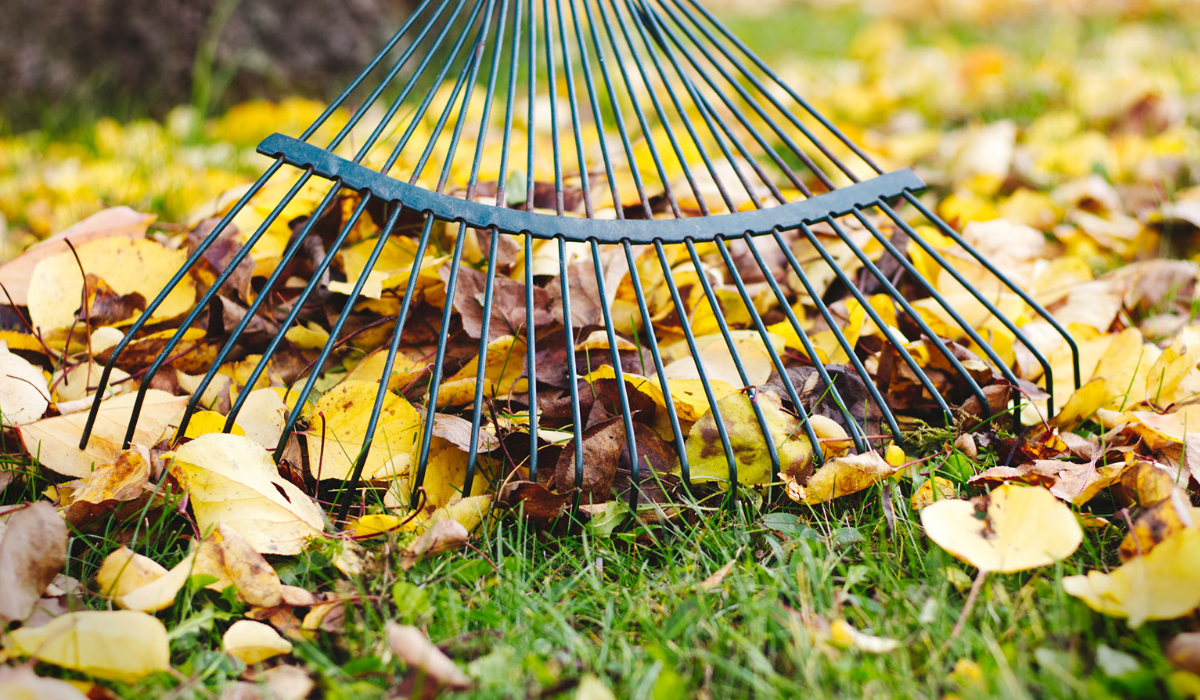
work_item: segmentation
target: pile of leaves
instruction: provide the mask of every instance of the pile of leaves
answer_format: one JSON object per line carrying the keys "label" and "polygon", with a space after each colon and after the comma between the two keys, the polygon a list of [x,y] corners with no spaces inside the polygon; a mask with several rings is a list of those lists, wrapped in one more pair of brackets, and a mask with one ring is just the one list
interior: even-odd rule
{"label": "pile of leaves", "polygon": [[[313,214],[324,190],[307,186],[268,230],[152,377],[147,370],[196,303],[293,182],[271,183],[164,300],[121,358],[101,397],[97,378],[116,344],[230,205],[221,173],[212,192],[169,205],[183,223],[164,225],[128,207],[107,208],[64,229],[44,203],[73,196],[45,177],[32,189],[5,179],[5,215],[47,238],[0,268],[6,303],[0,310],[0,406],[7,445],[27,468],[0,472],[0,616],[11,623],[3,648],[100,679],[130,683],[170,667],[171,634],[155,614],[205,587],[237,599],[245,613],[223,634],[224,651],[250,666],[290,652],[294,639],[335,633],[352,595],[345,588],[313,591],[282,583],[280,564],[317,548],[349,578],[385,565],[387,547],[400,547],[402,567],[468,543],[472,533],[510,508],[548,527],[560,526],[576,504],[594,532],[610,532],[632,518],[695,518],[694,499],[723,492],[731,467],[717,435],[728,434],[744,496],[813,505],[873,488],[909,494],[930,539],[978,569],[975,594],[986,576],[1041,567],[1072,556],[1090,529],[1124,528],[1114,568],[1063,580],[1066,592],[1131,625],[1190,615],[1200,604],[1200,443],[1190,429],[1200,393],[1199,265],[1192,259],[1200,230],[1200,116],[1185,96],[1200,76],[1182,48],[1150,44],[1137,25],[1102,40],[1103,60],[1031,66],[993,46],[958,51],[911,45],[891,22],[880,22],[857,37],[857,81],[806,67],[793,81],[838,119],[862,130],[862,140],[883,164],[920,164],[934,209],[1069,328],[1080,350],[1080,387],[1069,346],[1014,295],[994,287],[995,301],[1051,361],[1057,412],[1047,415],[1041,366],[920,249],[907,249],[913,264],[969,319],[1024,383],[1019,422],[987,414],[885,293],[866,298],[890,329],[877,326],[799,235],[783,238],[833,308],[840,328],[912,433],[891,441],[853,371],[835,371],[852,413],[867,416],[873,451],[855,455],[841,413],[827,403],[798,337],[745,245],[667,246],[665,270],[653,249],[634,256],[665,369],[658,377],[622,249],[571,247],[567,264],[574,338],[566,339],[556,243],[533,243],[535,373],[528,372],[524,240],[439,225],[416,265],[421,219],[401,219],[339,335],[330,333],[391,209],[370,204],[292,327],[281,324],[361,198],[346,192],[315,222],[314,235],[254,317],[247,316],[288,242]],[[1024,70],[1059,90],[1052,107],[1026,124],[1005,118],[940,132],[935,120],[1012,101]],[[1012,388],[930,300],[904,285],[915,307],[984,386],[1007,400]],[[392,624],[387,635],[394,653],[444,687],[465,688],[472,682],[416,629]],[[824,361],[839,368],[851,360],[779,256],[768,266]],[[164,515],[188,523],[182,558],[167,568],[137,552],[147,522]],[[931,396],[898,366],[888,333],[898,335],[957,409],[955,422],[934,424]],[[72,578],[69,532],[109,532],[114,545],[89,580]],[[300,698],[312,688],[304,672],[280,664],[253,676]],[[771,355],[781,354],[826,458],[819,463]],[[955,243],[915,218],[922,234],[973,279],[989,279]],[[1169,655],[1184,669],[1199,674],[1196,632],[1174,638]],[[0,681],[69,694],[74,691],[22,668],[5,668]],[[830,230],[815,232],[848,275],[862,266]],[[384,382],[386,348],[405,302],[409,311],[395,365]],[[840,628],[828,633],[868,652],[896,643]],[[1116,100],[1089,81],[1116,64],[1126,78]],[[482,297],[488,261],[498,272],[492,317],[484,319]],[[451,319],[442,376],[431,376],[444,313]],[[114,163],[93,163],[88,178],[137,181]],[[645,480],[630,511],[632,442]],[[342,488],[365,448],[364,484],[349,495]],[[702,360],[724,423],[718,426],[695,360]],[[365,445],[370,409],[385,391],[379,430]],[[73,181],[99,200],[139,201],[143,193],[98,196],[87,178]],[[87,447],[79,448],[88,409],[101,401]],[[38,499],[8,498],[44,481],[54,485]],[[126,447],[137,386],[149,387]],[[352,520],[338,522],[334,499],[353,499]],[[296,105],[258,109],[272,125]],[[473,403],[482,382],[479,436],[472,436]],[[82,599],[103,599],[110,610],[79,612]],[[749,284],[745,296],[733,282],[726,256]],[[668,275],[684,297],[681,315],[666,284]],[[183,426],[184,409],[192,398],[200,408]],[[686,455],[692,482],[682,484],[681,455]],[[670,423],[664,382],[682,434]],[[744,363],[735,367],[723,326]],[[299,390],[312,378],[315,390],[302,404]],[[451,269],[455,245],[463,245],[462,265]],[[852,226],[849,234],[865,246],[868,232]],[[319,367],[318,354],[331,342],[335,352]],[[690,357],[685,323],[701,356]],[[135,130],[101,124],[124,139]],[[915,77],[939,75],[937,88]]]}

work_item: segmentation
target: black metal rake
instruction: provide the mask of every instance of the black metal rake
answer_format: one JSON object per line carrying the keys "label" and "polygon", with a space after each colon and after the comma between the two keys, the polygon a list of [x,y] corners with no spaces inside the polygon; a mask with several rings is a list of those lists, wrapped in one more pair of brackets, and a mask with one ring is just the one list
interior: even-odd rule
{"label": "black metal rake", "polygon": [[[231,208],[117,345],[105,367],[83,437],[85,446],[113,366],[169,292],[184,279],[239,212],[286,164],[300,170],[298,179],[207,290],[144,374],[125,440],[128,445],[150,382],[237,267],[298,192],[316,176],[332,183],[315,211],[292,237],[281,259],[193,394],[177,435],[182,435],[205,390],[325,212],[345,189],[361,195],[245,384],[253,387],[370,202],[386,204],[386,223],[292,410],[275,454],[278,460],[371,272],[404,213],[423,222],[366,436],[342,504],[343,519],[367,460],[435,221],[449,222],[457,231],[413,485],[414,507],[427,467],[460,263],[468,230],[490,237],[478,373],[472,413],[473,437],[463,492],[469,494],[476,471],[499,236],[518,236],[524,251],[530,456],[529,479],[538,474],[538,346],[534,318],[533,239],[556,241],[567,348],[574,348],[567,243],[587,245],[601,300],[608,300],[601,247],[622,249],[641,316],[637,342],[649,350],[663,394],[685,484],[690,480],[687,452],[635,254],[635,246],[653,246],[730,465],[729,488],[737,487],[736,461],[666,248],[682,244],[744,385],[754,391],[695,244],[714,241],[730,281],[745,304],[820,464],[824,457],[800,392],[775,348],[728,243],[742,240],[842,418],[857,452],[870,449],[865,416],[852,415],[762,252],[775,245],[870,394],[893,438],[901,439],[901,424],[783,233],[796,230],[872,320],[948,422],[953,408],[859,288],[863,279],[890,297],[988,413],[989,401],[945,338],[940,338],[849,229],[864,231],[882,247],[893,273],[933,299],[1014,388],[1019,379],[991,346],[918,271],[884,229],[903,234],[974,297],[1038,359],[1047,391],[1054,389],[1051,364],[1014,322],[895,210],[904,204],[964,250],[1063,336],[1073,352],[1076,387],[1080,379],[1078,352],[1068,333],[1039,304],[914,196],[925,184],[910,170],[886,172],[694,0],[424,0],[373,61],[298,139],[275,133],[257,149],[276,161]],[[611,309],[601,304],[629,449],[633,504],[641,477],[635,434]],[[348,121],[324,149],[307,142],[335,112],[364,91]],[[535,212],[536,172],[547,157],[553,168],[553,213]],[[583,428],[575,356],[566,352],[575,445],[581,447]],[[819,237],[831,231],[861,264],[860,280],[853,280]],[[494,196],[477,196],[488,147],[500,145]],[[751,401],[777,476],[780,461],[758,402]],[[548,96],[550,141],[539,145],[535,137]],[[376,120],[369,135],[352,153],[348,150],[363,119]],[[438,159],[442,164],[434,188],[416,183]],[[249,390],[233,401],[224,429],[231,430]],[[365,167],[365,160],[386,144],[392,150],[377,168]],[[584,472],[583,449],[574,450],[576,488]],[[581,196],[582,212],[569,211],[567,193]],[[465,187],[450,180],[470,162]],[[632,181],[637,196],[619,190],[622,176]],[[503,94],[503,118],[498,120],[497,93]],[[516,166],[524,139],[524,170]],[[569,128],[573,149],[559,137]],[[458,146],[474,141],[473,156]],[[386,111],[374,107],[387,94]],[[1015,388],[1004,404],[1016,405]]]}

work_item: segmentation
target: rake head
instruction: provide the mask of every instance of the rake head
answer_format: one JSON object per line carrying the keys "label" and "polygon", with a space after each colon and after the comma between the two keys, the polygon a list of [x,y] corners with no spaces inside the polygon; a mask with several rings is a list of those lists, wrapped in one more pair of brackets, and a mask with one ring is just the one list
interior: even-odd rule
{"label": "rake head", "polygon": [[[921,179],[910,170],[885,171],[694,0],[425,0],[357,79],[297,138],[275,134],[258,149],[276,162],[190,246],[190,258],[110,354],[83,439],[85,446],[112,371],[169,294],[186,281],[196,282],[198,300],[143,373],[126,440],[131,440],[147,390],[202,331],[219,349],[195,385],[177,436],[183,436],[223,365],[250,356],[223,427],[228,432],[273,361],[304,344],[307,364],[292,362],[288,417],[274,454],[282,459],[299,431],[320,439],[325,426],[309,405],[326,369],[352,346],[386,346],[353,371],[380,387],[370,396],[345,399],[372,402],[360,449],[350,456],[342,518],[398,395],[424,407],[409,459],[394,462],[416,506],[440,423],[455,413],[467,462],[458,489],[469,495],[483,468],[491,477],[552,481],[561,492],[593,489],[585,480],[593,449],[619,451],[632,505],[646,497],[649,479],[675,469],[686,486],[698,458],[725,460],[731,493],[742,478],[730,411],[753,417],[772,468],[758,482],[775,482],[793,466],[787,441],[807,443],[807,463],[820,465],[833,450],[865,452],[902,436],[914,420],[946,425],[963,409],[981,418],[1018,413],[1023,394],[1053,411],[1055,381],[1049,352],[1070,353],[1078,387],[1078,353],[1069,335],[1020,285],[920,201]],[[792,418],[802,434],[779,436],[780,415]],[[559,435],[570,441],[560,455],[547,451]],[[845,434],[830,443],[830,420]],[[309,460],[326,447],[307,443]],[[1037,322],[1035,339],[1022,329]]]}

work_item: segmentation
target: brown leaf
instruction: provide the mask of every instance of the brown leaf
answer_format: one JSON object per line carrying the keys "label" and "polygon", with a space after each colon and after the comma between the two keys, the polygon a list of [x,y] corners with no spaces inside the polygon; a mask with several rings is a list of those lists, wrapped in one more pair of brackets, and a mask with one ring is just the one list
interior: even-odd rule
{"label": "brown leaf", "polygon": [[66,564],[68,537],[67,527],[52,505],[44,501],[39,501],[11,511],[0,524],[0,617],[8,621],[21,621],[28,617],[44,591]]}
{"label": "brown leaf", "polygon": [[408,666],[423,673],[428,679],[440,686],[454,690],[465,690],[474,685],[472,681],[451,659],[429,640],[423,632],[415,627],[389,622],[386,627],[389,648]]}
{"label": "brown leaf", "polygon": [[[494,281],[489,337],[489,341],[508,335],[523,337],[527,332],[527,312],[525,283],[498,276]],[[486,274],[460,265],[455,285],[454,308],[460,313],[463,329],[472,339],[481,337],[484,315]],[[534,327],[539,328],[554,323],[550,293],[536,286],[533,290],[534,316]],[[449,264],[438,270],[443,281],[448,281],[450,273]]]}
{"label": "brown leaf", "polygon": [[74,492],[71,503],[62,511],[64,520],[78,529],[109,513],[121,503],[137,501],[150,490],[150,456],[146,447],[134,445],[131,449],[122,451],[113,464],[96,469],[86,481],[83,487]]}
{"label": "brown leaf", "polygon": [[[611,418],[585,429],[582,435],[583,444],[581,457],[583,469],[579,484],[585,502],[603,502],[610,499],[612,484],[626,439],[624,427],[620,418]],[[576,442],[574,438],[562,451],[555,469],[555,484],[558,491],[565,493],[576,489],[577,451]]]}
{"label": "brown leaf", "polygon": [[205,587],[219,592],[232,585],[241,599],[252,606],[269,607],[280,605],[283,601],[282,585],[276,572],[261,554],[248,542],[225,523],[218,523],[216,530],[202,543],[198,551],[192,574],[209,574],[218,580]]}
{"label": "brown leaf", "polygon": [[566,512],[573,497],[572,493],[556,494],[538,483],[527,481],[518,481],[506,484],[501,490],[498,497],[498,505],[507,508],[514,508],[521,504],[526,516],[539,520],[548,520],[558,517]]}
{"label": "brown leaf", "polygon": [[451,518],[444,518],[437,521],[426,531],[403,553],[400,566],[404,570],[408,570],[427,557],[440,553],[460,548],[468,541],[469,533],[464,525]]}
{"label": "brown leaf", "polygon": [[1200,525],[1200,508],[1193,508],[1181,498],[1170,498],[1146,510],[1133,522],[1133,526],[1118,547],[1118,558],[1124,563],[1135,557],[1146,555],[1158,544],[1170,536],[1188,527]]}
{"label": "brown leaf", "polygon": [[1178,633],[1168,644],[1166,650],[1167,657],[1176,665],[1194,674],[1200,674],[1200,632]]}

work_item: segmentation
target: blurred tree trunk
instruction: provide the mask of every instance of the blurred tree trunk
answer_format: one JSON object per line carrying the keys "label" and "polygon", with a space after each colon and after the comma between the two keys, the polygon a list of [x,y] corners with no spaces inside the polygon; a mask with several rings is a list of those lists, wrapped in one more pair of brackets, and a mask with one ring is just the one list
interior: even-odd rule
{"label": "blurred tree trunk", "polygon": [[159,114],[174,105],[191,101],[197,75],[201,97],[208,89],[212,98],[223,103],[254,97],[269,97],[297,93],[323,97],[333,94],[373,56],[405,17],[407,0],[1,0],[0,7],[0,94],[8,120],[18,125],[39,110],[84,101],[97,102],[88,111],[102,113],[121,109]]}

